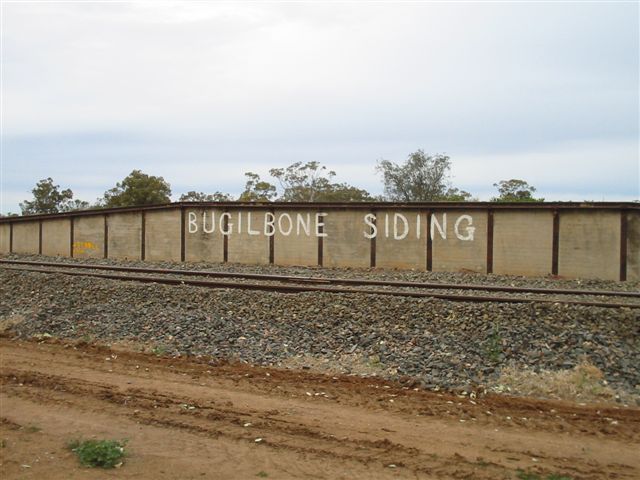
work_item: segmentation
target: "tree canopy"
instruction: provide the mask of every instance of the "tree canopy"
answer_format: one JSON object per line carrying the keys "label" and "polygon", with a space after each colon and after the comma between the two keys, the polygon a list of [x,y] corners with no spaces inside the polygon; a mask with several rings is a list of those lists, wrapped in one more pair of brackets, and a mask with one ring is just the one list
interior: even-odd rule
{"label": "tree canopy", "polygon": [[39,181],[32,190],[33,200],[26,200],[19,204],[23,215],[56,213],[75,210],[85,209],[89,207],[89,203],[78,199],[73,200],[73,193],[71,189],[60,190],[60,185],[54,185],[52,178],[49,177]]}
{"label": "tree canopy", "polygon": [[490,199],[494,202],[540,202],[544,201],[544,198],[534,198],[533,195],[537,189],[526,182],[526,181],[518,179],[512,179],[508,180],[504,180],[492,185],[497,188],[500,196]]}
{"label": "tree canopy", "polygon": [[300,162],[296,162],[285,168],[274,168],[269,171],[270,175],[277,179],[283,189],[282,200],[294,202],[312,202],[317,201],[318,193],[327,188],[331,180],[336,174],[332,171],[328,171],[326,167],[316,161],[304,163]]}
{"label": "tree canopy", "polygon": [[[376,169],[382,176],[385,196],[374,197],[367,191],[344,182],[338,183],[333,181],[336,173],[317,161],[305,162],[296,162],[286,167],[269,169],[269,174],[277,180],[281,188],[280,196],[276,186],[253,172],[244,173],[246,179],[245,188],[237,200],[252,202],[267,202],[277,200],[289,202],[355,202],[388,200],[400,202],[476,201],[470,193],[453,186],[451,180],[451,158],[444,154],[428,154],[420,149],[409,155],[405,162],[399,164],[384,159],[377,162]],[[171,189],[163,177],[148,175],[139,170],[134,170],[113,188],[106,191],[96,206],[101,207],[118,207],[170,203]],[[55,213],[90,208],[90,203],[74,198],[71,189],[61,189],[49,177],[38,182],[32,191],[33,199],[20,203],[23,215],[43,213]],[[536,188],[519,179],[510,179],[495,183],[499,196],[491,198],[492,202],[542,202],[545,198],[534,198]],[[217,191],[210,194],[196,191],[190,191],[180,196],[180,202],[223,202],[234,201],[231,195]]]}
{"label": "tree canopy", "polygon": [[350,201],[364,201],[373,200],[370,194],[365,190],[350,185],[346,183],[332,183],[336,173],[316,161],[304,163],[296,162],[285,168],[270,169],[270,174],[278,180],[283,190],[281,200],[293,202],[327,202]]}
{"label": "tree canopy", "polygon": [[103,199],[103,205],[107,207],[114,207],[135,206],[157,204],[170,202],[171,189],[169,184],[161,177],[147,175],[139,170],[133,170],[122,182],[118,182],[115,187],[105,192]]}
{"label": "tree canopy", "polygon": [[206,194],[202,192],[190,191],[180,196],[179,201],[184,202],[225,202],[233,200],[231,195],[217,191],[212,194]]}
{"label": "tree canopy", "polygon": [[371,201],[376,200],[366,190],[357,188],[346,183],[330,183],[323,188],[317,195],[316,201],[321,202],[356,202]]}
{"label": "tree canopy", "polygon": [[403,164],[397,164],[388,160],[380,160],[377,165],[376,170],[383,175],[384,192],[388,200],[403,202],[461,201],[468,200],[472,197],[470,193],[452,187],[450,177],[451,162],[449,156],[441,154],[427,154],[420,149],[415,152],[411,153]]}
{"label": "tree canopy", "polygon": [[266,181],[261,180],[258,174],[252,172],[248,172],[244,174],[247,179],[245,186],[245,189],[240,196],[238,200],[241,201],[250,201],[254,202],[261,201],[271,201],[275,199],[277,195],[276,186]]}

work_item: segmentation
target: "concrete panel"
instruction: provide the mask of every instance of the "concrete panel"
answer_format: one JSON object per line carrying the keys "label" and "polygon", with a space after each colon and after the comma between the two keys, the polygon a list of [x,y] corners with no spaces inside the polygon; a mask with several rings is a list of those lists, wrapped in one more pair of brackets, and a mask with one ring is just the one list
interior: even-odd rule
{"label": "concrete panel", "polygon": [[499,274],[537,276],[551,275],[552,261],[553,229],[553,213],[548,210],[528,211],[494,211],[493,273]]}
{"label": "concrete panel", "polygon": [[574,278],[595,278],[615,280],[619,280],[620,252],[620,213],[604,211],[561,211],[559,219],[559,275]]}
{"label": "concrete panel", "polygon": [[181,258],[181,213],[180,209],[172,209],[170,210],[152,211],[146,212],[145,241],[145,259],[151,261],[174,261],[179,262]]}
{"label": "concrete panel", "polygon": [[[487,211],[474,211],[458,211],[436,212],[432,215],[431,235],[433,239],[432,250],[432,263],[434,271],[467,271],[481,273],[486,273],[487,229]],[[442,228],[446,238],[440,233],[438,226]],[[463,241],[460,237],[469,239]],[[454,228],[458,223],[458,229]]]}
{"label": "concrete panel", "polygon": [[427,257],[427,229],[426,214],[421,212],[394,210],[381,210],[376,213],[376,225],[377,229],[376,244],[376,267],[425,270]]}
{"label": "concrete panel", "polygon": [[7,222],[7,224],[0,224],[0,253],[10,253],[10,226]]}
{"label": "concrete panel", "polygon": [[364,215],[370,212],[358,211],[337,211],[327,210],[327,215],[324,219],[324,232],[328,235],[323,240],[323,265],[329,267],[347,267],[366,268],[370,266],[370,240],[364,236],[364,232],[370,232],[364,221]]}
{"label": "concrete panel", "polygon": [[224,211],[221,209],[187,209],[185,217],[185,258],[187,262],[223,262],[223,237],[220,227],[220,216]]}
{"label": "concrete panel", "polygon": [[[269,264],[269,238],[265,233],[265,215],[270,211],[266,210],[230,210],[228,224],[228,261],[232,263],[257,264]],[[251,227],[251,232],[258,232],[254,234],[249,234],[249,222]]]}
{"label": "concrete panel", "polygon": [[109,258],[120,259],[139,260],[141,257],[141,213],[112,213],[107,216],[108,230],[108,254]]}
{"label": "concrete panel", "polygon": [[285,265],[314,266],[318,264],[318,238],[315,233],[315,215],[317,210],[297,210],[293,211],[276,211],[275,214],[277,227],[274,242],[274,263],[278,265]]}
{"label": "concrete panel", "polygon": [[629,212],[627,216],[627,280],[632,281],[640,281],[640,212]]}
{"label": "concrete panel", "polygon": [[33,222],[25,222],[15,223],[13,227],[13,253],[22,253],[39,254],[39,224],[38,220]]}
{"label": "concrete panel", "polygon": [[[220,220],[226,217],[222,208],[194,208],[185,211],[185,252],[187,261],[222,262],[226,237],[228,261],[249,264],[265,264],[269,262],[269,237],[265,232],[265,214],[269,214],[269,207],[259,206],[255,208],[232,209],[228,214],[228,237],[223,236]],[[570,210],[559,209],[559,275],[569,278],[579,277],[618,280],[620,271],[620,211],[594,208],[578,208]],[[551,273],[553,212],[546,209],[518,210],[502,210],[495,208],[494,213],[493,271],[498,274],[545,275]],[[436,271],[486,271],[487,237],[487,210],[442,210],[434,214],[432,267]],[[376,265],[383,268],[426,269],[427,213],[381,205],[377,210]],[[324,222],[323,264],[328,267],[369,267],[371,242],[365,216],[371,213],[369,209],[327,208],[319,221]],[[316,234],[316,215],[321,205],[314,205],[302,210],[275,207],[273,247],[274,263],[282,265],[316,265],[318,258],[318,238]],[[150,210],[146,212],[145,245],[146,259],[180,261],[180,208],[165,210]],[[108,252],[110,258],[139,259],[141,252],[142,213],[119,213],[108,213]],[[100,214],[76,217],[74,221],[74,257],[102,258],[104,250],[104,216]],[[42,220],[42,254],[69,256],[71,222],[68,217]],[[629,206],[627,216],[627,280],[640,281],[640,211]],[[14,222],[13,249],[16,253],[38,254],[40,221]],[[10,226],[0,223],[0,253],[9,252]],[[404,235],[405,220],[409,231]],[[189,221],[193,212],[194,222]]]}
{"label": "concrete panel", "polygon": [[77,217],[74,221],[73,257],[77,258],[104,258],[104,216],[100,215],[95,216]]}
{"label": "concrete panel", "polygon": [[67,218],[56,220],[43,220],[42,225],[42,254],[48,256],[62,256],[69,257],[71,253],[71,220]]}

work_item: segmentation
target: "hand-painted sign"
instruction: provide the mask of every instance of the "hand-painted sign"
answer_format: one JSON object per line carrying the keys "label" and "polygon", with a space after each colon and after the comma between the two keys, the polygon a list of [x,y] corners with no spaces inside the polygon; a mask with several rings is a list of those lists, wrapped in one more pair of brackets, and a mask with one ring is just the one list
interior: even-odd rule
{"label": "hand-painted sign", "polygon": [[[332,233],[326,229],[327,212],[309,213],[277,213],[269,212],[259,213],[248,211],[227,212],[205,211],[199,214],[191,210],[188,214],[188,233],[193,234],[197,233],[212,234],[216,232],[226,236],[245,233],[254,236],[273,236],[277,233],[284,235],[327,237]],[[402,240],[411,236],[420,239],[424,232],[421,224],[423,215],[416,215],[412,221],[404,214],[395,212],[378,215],[370,213],[363,215],[362,233],[367,240],[381,236],[398,240]],[[453,234],[459,241],[473,241],[475,230],[472,216],[467,214],[452,216],[445,213],[431,215],[429,234],[432,239],[437,235],[446,241],[448,223],[453,225]]]}
{"label": "hand-painted sign", "polygon": [[73,250],[75,254],[83,254],[97,249],[96,245],[92,242],[84,241],[75,241],[77,242],[73,242]]}

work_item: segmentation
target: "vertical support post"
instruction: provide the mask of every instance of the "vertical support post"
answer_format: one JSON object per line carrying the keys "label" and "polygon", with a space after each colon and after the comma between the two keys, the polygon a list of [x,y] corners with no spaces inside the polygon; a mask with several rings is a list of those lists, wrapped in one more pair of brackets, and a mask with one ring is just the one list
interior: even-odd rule
{"label": "vertical support post", "polygon": [[[223,233],[223,262],[226,263],[228,262],[228,243],[229,235]],[[228,214],[229,213],[227,209],[225,209],[223,213],[224,216],[224,221],[223,223],[225,232],[228,232],[228,223],[229,216],[224,214]]]}
{"label": "vertical support post", "polygon": [[626,210],[621,210],[620,227],[620,272],[619,277],[620,281],[627,281],[627,254],[628,232],[628,216]]}
{"label": "vertical support post", "polygon": [[42,255],[43,238],[43,224],[42,220],[39,220],[39,237],[38,254],[41,255]]}
{"label": "vertical support post", "polygon": [[427,227],[426,234],[426,267],[427,271],[432,271],[433,267],[433,253],[432,230],[431,226],[432,218],[432,210],[428,210],[426,216]]}
{"label": "vertical support post", "polygon": [[[272,235],[268,237],[269,241],[269,264],[274,264],[275,256],[275,231],[276,231],[274,226],[274,230],[273,235]],[[274,225],[275,225],[275,210],[272,208],[269,210],[272,215],[272,217],[274,220]]]}
{"label": "vertical support post", "polygon": [[9,252],[12,253],[13,253],[13,240],[14,226],[13,222],[10,222],[9,225]]}
{"label": "vertical support post", "polygon": [[553,213],[552,254],[552,275],[558,275],[559,269],[559,228],[560,216],[558,210],[554,210]]}
{"label": "vertical support post", "polygon": [[104,250],[103,255],[106,260],[108,257],[108,240],[109,242],[108,233],[108,214],[104,214],[104,243],[103,248]]}
{"label": "vertical support post", "polygon": [[70,246],[69,244],[70,257],[73,258],[74,254],[74,235],[75,221],[74,223],[75,218],[74,217],[70,217]]}
{"label": "vertical support post", "polygon": [[[323,238],[325,238],[321,235],[316,236],[318,240],[317,249],[317,258],[318,266],[323,266],[323,249],[324,245]],[[321,234],[324,233],[324,225],[319,225],[317,228],[317,234]],[[320,213],[322,212],[318,212],[316,213]]]}
{"label": "vertical support post", "polygon": [[494,213],[492,209],[488,209],[487,214],[487,243],[486,262],[486,266],[487,274],[493,273],[493,250],[494,228]]}
{"label": "vertical support post", "polygon": [[186,232],[185,228],[186,212],[184,206],[180,206],[180,217],[181,225],[180,229],[181,233],[180,242],[180,261],[185,263],[186,253]]}
{"label": "vertical support post", "polygon": [[141,259],[143,262],[146,258],[146,213],[143,209],[143,211],[141,211]]}
{"label": "vertical support post", "polygon": [[[373,236],[370,240],[370,267],[375,269],[376,265],[376,258],[377,250],[376,237],[378,236]],[[373,216],[372,223],[374,226],[377,225],[377,213],[374,209],[370,212]],[[374,234],[374,227],[370,227],[370,234]]]}

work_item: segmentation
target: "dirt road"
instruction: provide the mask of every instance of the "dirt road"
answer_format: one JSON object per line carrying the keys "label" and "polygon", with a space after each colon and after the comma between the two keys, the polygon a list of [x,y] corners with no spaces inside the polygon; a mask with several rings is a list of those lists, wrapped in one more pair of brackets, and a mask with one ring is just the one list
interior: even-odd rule
{"label": "dirt road", "polygon": [[[2,391],[0,395],[1,424],[0,473],[5,479],[129,478],[206,479],[297,478],[312,479],[397,478],[516,479],[519,470],[541,475],[562,474],[574,479],[640,479],[640,410],[636,408],[587,406],[494,396],[471,398],[421,391],[366,378],[325,376],[304,371],[277,370],[240,365],[214,365],[198,359],[173,359],[87,345],[23,342],[0,337]],[[106,471],[81,467],[66,445],[71,439],[94,438],[128,439],[128,456],[122,468]]]}

